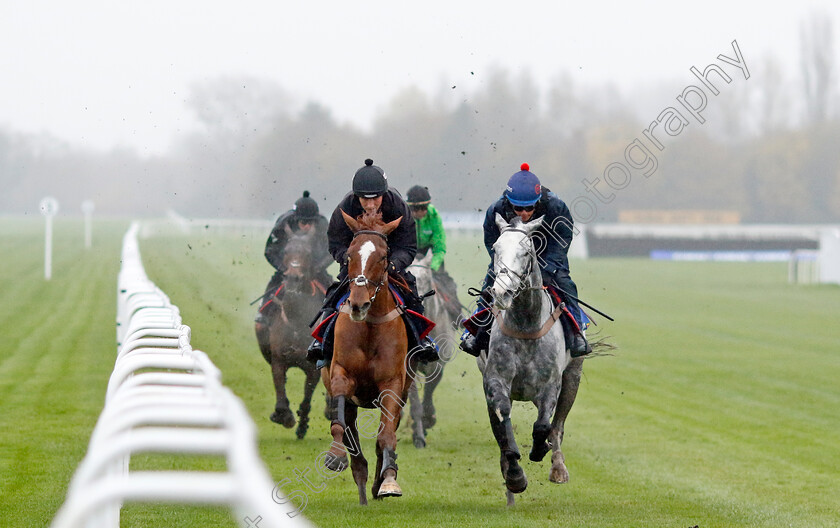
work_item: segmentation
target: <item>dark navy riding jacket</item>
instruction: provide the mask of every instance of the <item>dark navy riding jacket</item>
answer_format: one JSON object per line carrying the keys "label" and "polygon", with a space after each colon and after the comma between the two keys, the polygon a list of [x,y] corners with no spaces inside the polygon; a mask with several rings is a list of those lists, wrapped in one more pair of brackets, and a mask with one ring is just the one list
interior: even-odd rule
{"label": "dark navy riding jacket", "polygon": [[[288,241],[287,227],[293,232],[297,232],[299,228],[299,218],[295,209],[291,209],[278,218],[267,240],[264,254],[269,263],[276,269],[282,271],[285,246]],[[314,229],[313,264],[324,270],[329,263],[327,249],[327,222],[325,217],[318,215],[314,221]]]}
{"label": "dark navy riding jacket", "polygon": [[[573,237],[573,222],[569,208],[558,196],[543,186],[540,198],[535,205],[535,209],[532,220],[543,216],[543,222],[538,232],[544,236],[534,236],[535,249],[540,262],[540,266],[544,279],[565,277],[569,275],[568,250]],[[496,223],[495,216],[497,212],[509,223],[516,215],[510,202],[503,196],[488,208],[483,225],[485,246],[491,258],[491,270],[494,254],[493,245],[500,236],[500,230]]]}
{"label": "dark navy riding jacket", "polygon": [[[417,251],[415,225],[408,206],[396,190],[389,188],[383,196],[382,204],[380,210],[383,222],[388,223],[402,217],[401,223],[387,237],[389,252],[389,259],[398,273],[404,273],[406,267],[411,264]],[[329,250],[334,259],[342,265],[342,271],[345,271],[344,256],[353,238],[353,233],[346,224],[340,211],[343,211],[355,219],[365,212],[358,198],[351,192],[344,197],[332,214],[328,228]]]}

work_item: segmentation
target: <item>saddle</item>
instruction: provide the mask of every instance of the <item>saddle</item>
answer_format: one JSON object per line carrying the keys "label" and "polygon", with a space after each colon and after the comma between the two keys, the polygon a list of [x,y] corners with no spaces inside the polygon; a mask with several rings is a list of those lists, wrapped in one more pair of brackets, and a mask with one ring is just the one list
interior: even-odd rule
{"label": "saddle", "polygon": [[[570,325],[579,332],[588,328],[591,321],[585,312],[581,308],[581,317],[583,321],[582,329],[562,299],[561,294],[552,286],[543,287],[548,291],[554,309],[564,323]],[[483,307],[468,318],[463,321],[462,325],[470,334],[475,335],[483,328],[489,328],[495,317],[495,313],[493,309],[489,307]]]}
{"label": "saddle", "polygon": [[[403,286],[410,296],[410,290],[406,282],[400,278],[396,284],[389,282],[389,288],[394,297],[397,306],[396,311],[405,318],[407,316],[411,318],[411,324],[415,325],[415,329],[420,340],[426,338],[434,327],[435,323],[416,311],[408,308],[404,299],[404,294],[396,287],[399,285]],[[340,296],[334,307],[334,312],[322,320],[312,332],[312,337],[323,344],[330,336],[332,327],[335,320],[349,296],[349,292],[344,292]],[[409,324],[407,320],[405,324]]]}

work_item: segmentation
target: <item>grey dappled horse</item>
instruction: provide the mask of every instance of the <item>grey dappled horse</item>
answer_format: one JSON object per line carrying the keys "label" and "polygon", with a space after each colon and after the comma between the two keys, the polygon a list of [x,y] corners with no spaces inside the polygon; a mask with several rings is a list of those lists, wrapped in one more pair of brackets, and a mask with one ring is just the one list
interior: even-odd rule
{"label": "grey dappled horse", "polygon": [[[409,391],[409,400],[413,443],[418,449],[426,446],[425,432],[436,424],[436,413],[433,401],[433,393],[441,380],[445,363],[442,359],[431,363],[419,363],[416,368],[417,372],[413,383]],[[425,316],[432,320],[436,325],[432,331],[432,335],[440,350],[450,347],[451,333],[453,325],[443,299],[441,295],[433,295],[423,300]],[[417,290],[421,295],[436,288],[430,266],[433,255],[432,251],[428,251],[425,257],[420,258],[416,257],[414,261],[408,268],[416,279]],[[418,385],[422,380],[424,385],[422,403],[420,398]]]}
{"label": "grey dappled horse", "polygon": [[541,225],[542,217],[524,224],[517,217],[509,224],[497,213],[496,222],[502,232],[494,245],[494,262],[493,311],[495,315],[488,350],[477,361],[483,376],[483,382],[492,430],[501,451],[500,465],[505,480],[508,505],[515,503],[513,493],[521,493],[527,488],[527,479],[519,463],[520,454],[514,436],[510,418],[512,401],[531,401],[539,411],[532,433],[533,445],[529,457],[531,461],[541,461],[549,451],[553,451],[549,480],[555,483],[567,482],[569,478],[561,448],[565,420],[575,400],[581,375],[583,358],[572,359],[566,348],[562,325],[555,321],[559,316],[543,287],[539,264],[531,237]]}

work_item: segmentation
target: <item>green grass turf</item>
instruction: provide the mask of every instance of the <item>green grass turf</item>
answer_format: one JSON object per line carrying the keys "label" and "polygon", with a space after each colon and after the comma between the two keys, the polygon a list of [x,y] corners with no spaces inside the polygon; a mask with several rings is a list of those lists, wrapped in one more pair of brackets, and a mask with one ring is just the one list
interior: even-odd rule
{"label": "green grass turf", "polygon": [[[822,527],[840,525],[836,495],[840,487],[840,331],[836,322],[840,301],[840,287],[787,285],[785,264],[682,263],[627,259],[574,260],[571,268],[582,297],[616,318],[615,324],[597,318],[602,333],[621,348],[612,356],[586,360],[579,397],[568,419],[564,447],[572,482],[559,486],[548,483],[548,463],[523,462],[530,484],[513,509],[505,506],[498,451],[489,428],[479,375],[473,359],[460,354],[448,365],[436,397],[438,424],[429,432],[427,449],[414,449],[404,420],[398,452],[403,496],[359,507],[349,471],[326,482],[317,475],[314,459],[329,445],[328,422],[322,417],[323,387],[316,392],[311,429],[305,440],[267,420],[275,402],[270,373],[254,342],[250,301],[260,294],[272,271],[261,255],[266,233],[223,236],[201,233],[141,239],[144,265],[150,277],[169,295],[193,330],[192,346],[207,352],[223,373],[223,382],[244,401],[259,429],[259,448],[274,479],[292,479],[283,489],[307,500],[303,513],[319,526],[568,526]],[[0,360],[0,517],[4,526],[44,526],[64,499],[67,483],[83,453],[102,404],[114,356],[113,317],[120,231],[88,255],[81,249],[63,250],[67,271],[56,265],[52,283],[44,284],[40,224],[15,225],[10,234],[5,220],[0,237],[3,258]],[[225,510],[188,507],[126,505],[123,525],[214,526],[235,525]],[[482,279],[488,259],[477,238],[451,235],[447,267],[464,290]],[[513,421],[522,452],[530,449],[530,428],[535,415],[529,404],[516,403]],[[302,392],[302,372],[291,371],[288,395],[296,407]],[[156,467],[177,461],[147,456],[133,459],[132,467]],[[295,470],[307,471],[317,492],[296,479]],[[218,469],[218,460],[194,460],[191,467]],[[374,460],[373,440],[361,440],[364,453]]]}

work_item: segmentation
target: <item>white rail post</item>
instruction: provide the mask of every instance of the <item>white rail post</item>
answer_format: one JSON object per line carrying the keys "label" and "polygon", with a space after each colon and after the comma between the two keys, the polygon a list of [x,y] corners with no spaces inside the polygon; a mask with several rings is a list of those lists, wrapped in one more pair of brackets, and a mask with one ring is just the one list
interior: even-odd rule
{"label": "white rail post", "polygon": [[48,196],[42,199],[39,205],[41,212],[45,217],[46,221],[45,236],[45,251],[44,272],[46,281],[51,279],[52,265],[52,219],[58,211],[58,203],[56,199]]}

